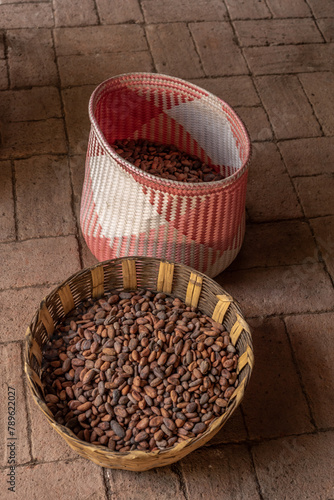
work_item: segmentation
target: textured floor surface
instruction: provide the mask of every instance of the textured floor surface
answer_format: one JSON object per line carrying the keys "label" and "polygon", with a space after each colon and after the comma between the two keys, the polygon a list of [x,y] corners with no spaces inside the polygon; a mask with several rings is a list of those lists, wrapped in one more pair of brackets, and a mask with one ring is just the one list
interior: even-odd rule
{"label": "textured floor surface", "polygon": [[[28,1],[0,0],[0,359],[1,403],[0,407],[1,499],[140,500],[144,499],[211,500],[239,499],[288,500],[334,500],[334,347],[334,199],[334,103],[334,2],[330,0],[80,0]],[[42,297],[72,273],[95,262],[80,235],[78,217],[89,125],[87,104],[94,87],[109,76],[132,71],[153,71],[179,76],[213,92],[234,107],[248,127],[254,147],[248,183],[246,238],[237,260],[217,279],[239,302],[253,329],[256,366],[243,403],[213,442],[173,466],[142,473],[106,470],[76,456],[50,427],[32,401],[22,371],[22,354],[25,329]],[[7,385],[16,389],[16,493],[9,491]]]}

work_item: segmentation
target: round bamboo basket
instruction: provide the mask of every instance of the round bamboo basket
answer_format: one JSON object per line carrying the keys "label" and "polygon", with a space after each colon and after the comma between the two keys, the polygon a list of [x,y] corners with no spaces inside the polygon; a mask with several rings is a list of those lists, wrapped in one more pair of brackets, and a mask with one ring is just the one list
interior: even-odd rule
{"label": "round bamboo basket", "polygon": [[[25,351],[24,357],[25,371],[34,400],[51,425],[78,454],[103,467],[138,471],[142,471],[174,463],[207,442],[219,431],[241,402],[252,371],[254,360],[251,333],[238,305],[228,293],[212,279],[186,266],[153,258],[139,257],[128,257],[106,261],[78,272],[70,277],[43,299],[26,332]],[[91,444],[79,439],[70,429],[57,423],[45,402],[43,385],[41,381],[43,348],[54,331],[56,325],[75,307],[81,302],[87,299],[100,297],[109,290],[134,290],[138,288],[145,288],[170,294],[181,299],[188,305],[197,307],[204,313],[225,326],[239,355],[237,370],[239,383],[229,402],[224,414],[214,420],[202,435],[178,443],[169,449],[151,452],[145,451],[113,452],[104,446]]]}

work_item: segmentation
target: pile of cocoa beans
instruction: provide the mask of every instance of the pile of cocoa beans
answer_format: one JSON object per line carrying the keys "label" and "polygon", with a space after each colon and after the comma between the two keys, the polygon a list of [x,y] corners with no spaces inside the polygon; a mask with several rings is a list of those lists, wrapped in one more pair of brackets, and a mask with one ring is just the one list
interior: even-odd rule
{"label": "pile of cocoa beans", "polygon": [[142,289],[133,292],[123,291],[113,291],[97,300],[88,300],[69,313],[57,328],[43,351],[43,373],[42,380],[45,387],[45,400],[56,421],[69,428],[81,439],[90,443],[107,446],[111,450],[123,452],[133,450],[162,450],[204,433],[212,421],[223,414],[238,383],[236,370],[238,357],[235,347],[231,344],[229,335],[223,326],[193,307],[186,306],[180,299],[163,294]]}

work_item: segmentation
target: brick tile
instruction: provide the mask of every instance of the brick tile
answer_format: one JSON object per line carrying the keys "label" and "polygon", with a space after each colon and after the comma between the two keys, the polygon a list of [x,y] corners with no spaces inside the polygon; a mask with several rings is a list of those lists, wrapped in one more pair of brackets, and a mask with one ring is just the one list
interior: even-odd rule
{"label": "brick tile", "polygon": [[38,154],[66,153],[67,149],[65,137],[63,120],[59,119],[48,119],[48,120],[25,122],[21,122],[7,123],[3,132],[3,146],[0,150],[0,158],[10,158],[14,157],[18,158],[24,156]]}
{"label": "brick tile", "polygon": [[0,224],[1,227],[0,240],[3,241],[15,240],[15,232],[14,209],[13,189],[12,182],[12,172],[11,165],[9,161],[0,162],[0,175],[1,197]]}
{"label": "brick tile", "polygon": [[318,119],[320,122],[326,135],[334,135],[334,119],[332,110],[334,103],[334,74],[330,73],[317,73],[315,74],[308,74],[300,75],[300,79],[307,95],[312,104]]}
{"label": "brick tile", "polygon": [[3,289],[14,287],[24,287],[38,285],[58,284],[80,269],[80,264],[78,256],[78,246],[75,236],[66,236],[64,237],[36,239],[12,243],[5,243],[0,245],[0,269],[2,277],[2,281],[1,285]]}
{"label": "brick tile", "polygon": [[233,271],[225,271],[214,279],[224,287],[240,304],[244,314],[249,317],[277,314],[284,314],[323,311],[333,307],[334,293],[330,280],[322,265],[314,261],[313,254],[309,260],[302,265],[286,266]]}
{"label": "brick tile", "polygon": [[226,4],[231,18],[232,20],[237,19],[253,19],[270,18],[271,14],[265,2],[261,1],[257,1],[251,2],[247,0],[226,0]]}
{"label": "brick tile", "polygon": [[236,21],[234,24],[237,34],[242,46],[255,46],[272,45],[322,42],[323,40],[313,20],[305,18],[306,19],[286,19],[264,20]]}
{"label": "brick tile", "polygon": [[51,5],[47,3],[34,3],[5,5],[1,1],[0,8],[0,17],[2,22],[2,26],[4,26],[8,29],[23,28],[35,28],[52,27],[54,23],[53,18]]}
{"label": "brick tile", "polygon": [[28,411],[30,416],[31,426],[32,455],[33,459],[39,462],[47,462],[57,460],[75,459],[79,456],[74,452],[66,442],[52,427],[43,413],[34,401],[30,393],[28,394]]}
{"label": "brick tile", "polygon": [[286,499],[303,500],[328,499],[333,498],[334,491],[333,487],[334,481],[334,432],[327,432],[318,434],[287,438],[261,443],[252,448],[257,476],[259,481],[262,497],[266,500],[281,500]]}
{"label": "brick tile", "polygon": [[130,22],[143,22],[143,17],[140,9],[138,0],[113,0],[112,5],[109,0],[96,0],[97,7],[101,23],[104,24],[125,23]]}
{"label": "brick tile", "polygon": [[256,106],[260,104],[260,101],[251,78],[248,76],[233,76],[229,77],[205,78],[191,80],[191,82],[203,88],[217,96],[232,106]]}
{"label": "brick tile", "polygon": [[69,140],[70,150],[71,153],[80,154],[86,154],[88,142],[88,138],[90,127],[90,123],[88,113],[88,103],[95,86],[85,86],[62,90],[62,96],[64,104],[65,123]]}
{"label": "brick tile", "polygon": [[196,24],[192,23],[189,25],[197,47],[203,66],[206,75],[215,76],[245,74],[249,72],[240,50],[235,41],[233,32],[229,23],[219,22],[205,22]]}
{"label": "brick tile", "polygon": [[290,2],[289,0],[266,0],[269,7],[275,18],[276,17],[281,17],[285,18],[292,17],[306,17],[311,16],[310,10],[307,4],[304,0],[294,0],[294,2]]}
{"label": "brick tile", "polygon": [[331,275],[334,280],[334,216],[330,216],[328,217],[324,217],[313,219],[312,218],[310,222],[313,229],[314,233],[322,254],[322,258],[323,258],[326,264],[327,268]]}
{"label": "brick tile", "polygon": [[247,438],[247,434],[244,423],[242,415],[239,407],[232,416],[228,420],[221,430],[207,443],[203,446],[207,447],[224,443],[235,443],[245,441]]}
{"label": "brick tile", "polygon": [[294,73],[333,70],[334,48],[334,44],[306,44],[304,45],[290,45],[259,47],[245,48],[244,53],[251,70],[255,75],[259,75],[283,73]]}
{"label": "brick tile", "polygon": [[250,136],[251,141],[261,141],[268,140],[272,139],[272,131],[266,114],[262,106],[255,107],[238,107],[235,109],[238,114],[245,124],[247,129]]}
{"label": "brick tile", "polygon": [[277,437],[298,433],[307,432],[314,430],[306,400],[300,384],[296,368],[293,361],[290,347],[283,321],[278,318],[259,319],[249,320],[252,330],[254,349],[256,360],[250,383],[243,400],[242,406],[249,435],[251,439],[259,439]]}
{"label": "brick tile", "polygon": [[7,65],[5,60],[0,60],[0,90],[7,89],[9,85],[8,86],[9,81],[8,83]]}
{"label": "brick tile", "polygon": [[228,500],[232,498],[247,500],[256,500],[260,498],[257,490],[256,481],[250,457],[246,446],[242,445],[226,445],[221,449],[201,449],[194,452],[181,460],[180,465],[188,498],[195,500],[204,499],[211,500],[218,498],[221,500]]}
{"label": "brick tile", "polygon": [[297,218],[303,215],[291,182],[276,146],[271,143],[259,143],[253,145],[253,151],[252,160],[249,171],[248,186],[246,204],[251,220],[256,221],[268,221],[272,220]]}
{"label": "brick tile", "polygon": [[38,287],[24,288],[17,290],[14,289],[10,290],[0,291],[0,312],[2,317],[7,319],[1,322],[0,329],[0,342],[9,342],[21,340],[24,340],[26,330],[41,301],[46,295],[52,291],[53,287]]}
{"label": "brick tile", "polygon": [[93,84],[96,85],[109,78],[123,73],[144,71],[149,72],[153,71],[151,57],[148,51],[140,52],[126,52],[94,54],[87,55],[67,56],[62,56],[58,58],[59,67],[61,82],[63,87],[70,86],[77,86]]}
{"label": "brick tile", "polygon": [[270,118],[276,137],[280,139],[317,136],[321,135],[321,129],[315,117],[311,106],[307,99],[299,81],[297,77],[293,75],[277,75],[257,78],[255,82],[259,91],[261,98]]}
{"label": "brick tile", "polygon": [[97,54],[115,52],[130,52],[147,50],[147,43],[145,39],[143,28],[137,25],[115,25],[111,26],[101,26],[74,28],[59,28],[55,30],[55,44],[57,56],[80,55]]}
{"label": "brick tile", "polygon": [[226,9],[223,3],[218,0],[197,0],[195,3],[190,0],[169,0],[169,2],[165,2],[165,0],[142,0],[142,6],[146,22],[149,23],[162,23],[180,21],[184,22],[197,21],[216,21],[226,19]]}
{"label": "brick tile", "polygon": [[172,23],[163,25],[165,24],[150,25],[146,27],[146,31],[148,40],[157,71],[161,73],[173,75],[182,78],[197,78],[205,75],[204,74],[189,31],[185,23]]}
{"label": "brick tile", "polygon": [[61,117],[61,103],[58,89],[54,87],[34,87],[27,90],[14,90],[2,92],[0,102],[0,114],[5,122],[11,122],[37,120],[43,120],[50,118]]}
{"label": "brick tile", "polygon": [[[17,490],[17,496],[10,491],[2,500],[20,499],[24,498],[34,500],[55,500],[65,498],[69,496],[74,499],[91,500],[106,500],[102,468],[95,464],[85,459],[80,459],[73,461],[63,461],[40,464],[36,464],[22,467],[16,470],[17,476],[16,486]],[[5,474],[1,482],[2,491],[5,491]]]}
{"label": "brick tile", "polygon": [[334,6],[333,2],[329,2],[328,0],[308,0],[308,2],[313,12],[315,17],[318,18],[334,17]]}
{"label": "brick tile", "polygon": [[246,229],[245,240],[238,256],[229,269],[247,269],[255,267],[270,267],[275,266],[301,264],[311,257],[317,259],[317,250],[309,227],[307,223],[299,221],[286,221],[284,222],[279,222],[259,224],[247,224]]}
{"label": "brick tile", "polygon": [[94,0],[72,0],[70,3],[66,0],[54,0],[54,10],[55,22],[56,26],[70,26],[91,25],[98,24],[98,19],[97,14],[95,9]]}
{"label": "brick tile", "polygon": [[324,19],[319,19],[318,18],[317,23],[324,37],[327,42],[333,42],[334,40],[334,19],[332,18],[326,18]]}
{"label": "brick tile", "polygon": [[23,160],[15,161],[17,205],[18,231],[18,239],[23,239],[64,235],[75,232],[75,225],[71,205],[71,189],[67,157],[38,156]]}
{"label": "brick tile", "polygon": [[296,176],[311,175],[325,173],[334,173],[334,167],[332,159],[332,153],[334,149],[334,138],[328,137],[319,137],[317,138],[311,138],[286,141],[281,142],[278,144],[288,170],[291,176]]}
{"label": "brick tile", "polygon": [[12,87],[41,86],[54,86],[58,84],[58,79],[51,34],[51,30],[41,29],[27,29],[23,30],[12,30],[7,32],[8,50],[9,67],[11,83]]}
{"label": "brick tile", "polygon": [[23,383],[23,375],[20,344],[15,343],[0,346],[1,363],[0,368],[0,375],[1,384],[0,384],[2,407],[3,409],[0,415],[0,422],[2,439],[0,446],[1,466],[6,466],[10,451],[7,447],[8,441],[10,437],[8,429],[8,414],[7,410],[8,400],[8,387],[14,388],[15,392],[15,431],[16,442],[15,440],[16,463],[21,464],[30,461],[29,440],[28,436],[26,406]]}
{"label": "brick tile", "polygon": [[314,217],[334,214],[334,201],[333,197],[334,187],[334,176],[324,174],[314,177],[300,177],[294,179],[294,183],[298,192],[304,210],[307,217]]}
{"label": "brick tile", "polygon": [[152,470],[139,472],[106,469],[107,480],[111,491],[110,496],[110,500],[142,500],[144,491],[146,498],[151,499],[156,498],[160,500],[168,500],[172,498],[179,500],[184,500],[184,496],[181,489],[178,475],[168,466],[161,468],[157,468]]}
{"label": "brick tile", "polygon": [[285,319],[288,331],[306,392],[309,398],[312,412],[317,426],[321,428],[334,427],[334,402],[332,397],[334,356],[332,346],[334,331],[334,313],[325,313],[327,314],[292,316]]}

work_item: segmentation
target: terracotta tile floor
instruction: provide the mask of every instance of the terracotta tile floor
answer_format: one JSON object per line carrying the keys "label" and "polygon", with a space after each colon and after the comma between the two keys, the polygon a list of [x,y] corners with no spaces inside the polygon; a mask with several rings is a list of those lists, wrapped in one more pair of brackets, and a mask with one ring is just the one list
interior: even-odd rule
{"label": "terracotta tile floor", "polygon": [[[290,500],[334,500],[334,356],[333,352],[334,328],[334,100],[334,9],[332,0],[67,0],[39,1],[1,0],[0,5],[0,280],[1,465],[1,499],[140,500],[144,499],[211,500],[237,499]],[[253,329],[256,366],[241,407],[213,441],[173,466],[142,473],[106,470],[77,457],[51,428],[32,402],[22,370],[22,354],[25,329],[40,300],[56,285],[75,271],[95,263],[79,232],[79,208],[89,127],[87,102],[94,87],[109,76],[132,71],[157,71],[188,79],[222,97],[239,112],[250,132],[254,151],[248,183],[246,239],[236,261],[216,279],[239,301]],[[9,491],[8,472],[7,386],[16,387],[16,429],[17,441],[16,493]]]}

